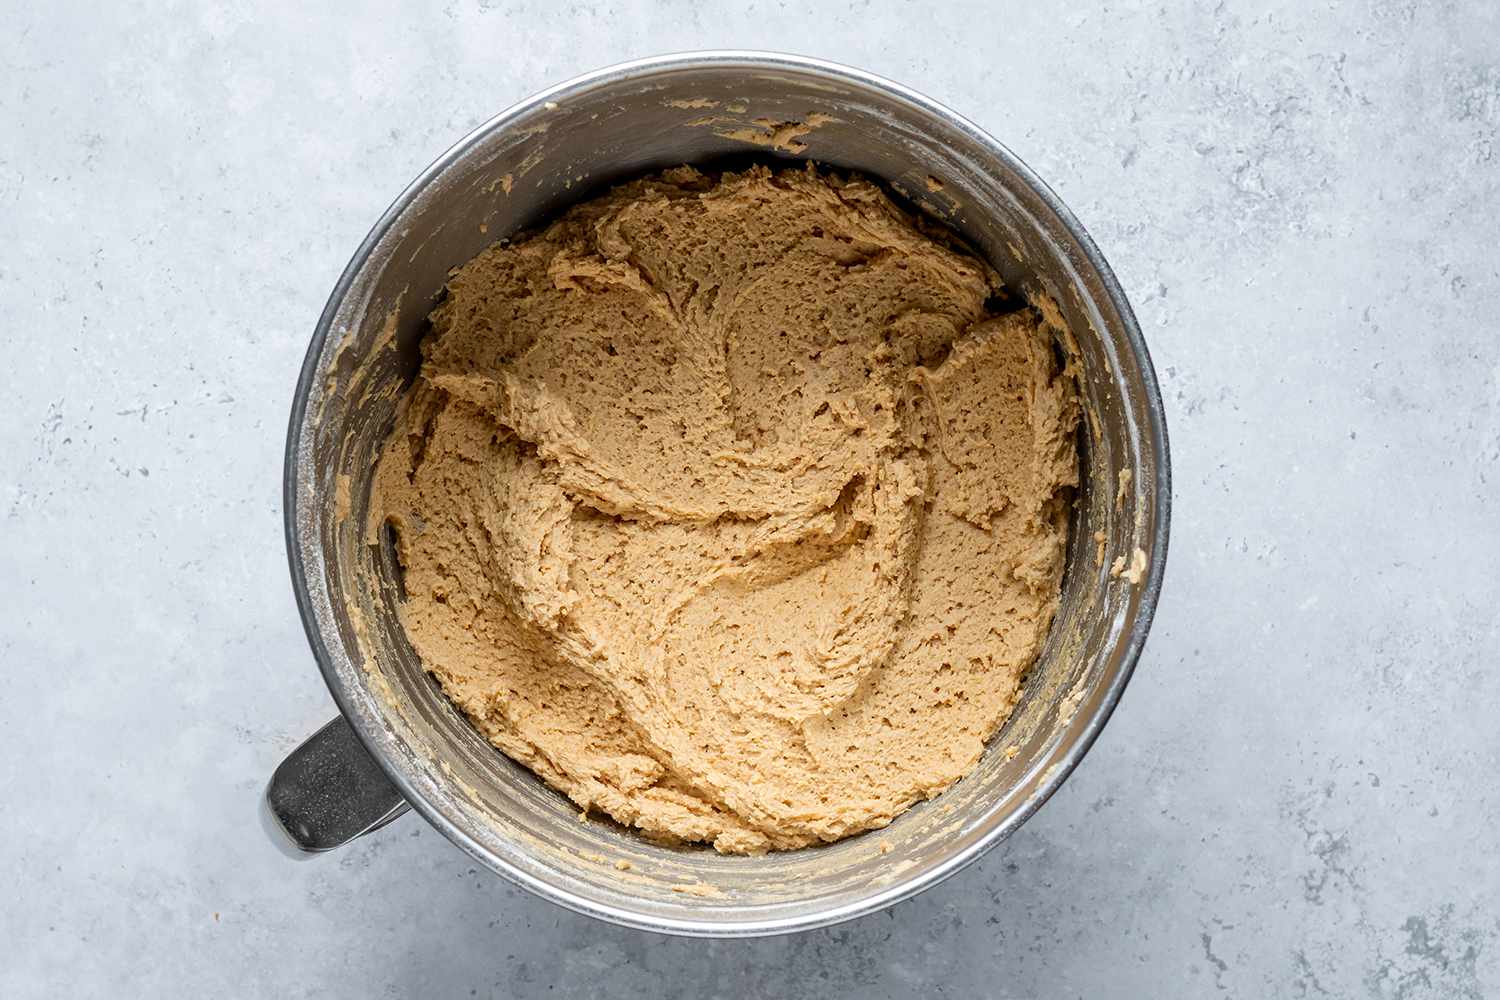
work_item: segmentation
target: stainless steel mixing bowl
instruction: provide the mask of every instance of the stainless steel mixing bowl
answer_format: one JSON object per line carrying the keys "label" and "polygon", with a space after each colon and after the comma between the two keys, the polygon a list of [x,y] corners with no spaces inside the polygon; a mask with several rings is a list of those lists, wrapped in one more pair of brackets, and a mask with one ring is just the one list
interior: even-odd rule
{"label": "stainless steel mixing bowl", "polygon": [[[904,87],[853,69],[776,53],[708,52],[649,59],[602,70],[562,84],[497,115],[446,152],[400,195],[355,253],[320,318],[297,386],[286,457],[285,512],[293,585],[313,652],[342,715],[284,762],[267,791],[268,818],[303,851],[325,850],[380,825],[410,806],[485,866],[550,900],[602,919],[656,931],[721,936],[777,933],[825,925],[878,909],[935,884],[978,857],[1034,813],[1076,766],[1110,716],[1141,652],[1160,588],[1166,554],[1170,495],[1166,430],[1155,374],[1126,298],[1092,241],[1054,194],[1008,150],[967,120]],[[1059,615],[1015,715],[995,737],[976,772],[880,831],[825,846],[761,857],[725,857],[706,849],[657,846],[601,818],[580,819],[577,808],[485,742],[424,673],[397,621],[400,580],[389,551],[365,530],[370,473],[401,390],[416,370],[425,320],[450,271],[481,249],[620,179],[663,167],[744,155],[817,161],[879,177],[914,206],[957,230],[1000,271],[1011,287],[1054,299],[1071,332],[1058,347],[1076,358],[1088,417],[1081,432],[1083,469]],[[1129,561],[1140,550],[1145,575],[1110,573],[1117,557]]]}

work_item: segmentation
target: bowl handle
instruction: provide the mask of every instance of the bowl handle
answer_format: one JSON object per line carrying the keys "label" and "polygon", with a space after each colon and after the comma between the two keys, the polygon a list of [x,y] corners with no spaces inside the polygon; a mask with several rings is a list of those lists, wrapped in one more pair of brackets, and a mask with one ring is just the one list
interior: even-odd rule
{"label": "bowl handle", "polygon": [[266,789],[260,808],[262,822],[273,841],[287,854],[298,859],[333,850],[394,820],[409,809],[409,804],[361,744],[343,716],[338,716],[293,750],[276,769]]}

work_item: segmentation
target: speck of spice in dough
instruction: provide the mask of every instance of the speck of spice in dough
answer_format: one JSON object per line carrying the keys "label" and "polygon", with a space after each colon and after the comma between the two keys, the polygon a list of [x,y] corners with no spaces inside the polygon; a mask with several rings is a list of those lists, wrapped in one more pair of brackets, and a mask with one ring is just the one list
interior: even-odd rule
{"label": "speck of spice in dough", "polygon": [[1035,312],[988,313],[1000,279],[943,231],[902,211],[872,182],[807,169],[760,168],[714,176],[683,167],[625,185],[572,209],[540,232],[493,245],[452,275],[423,348],[423,364],[378,462],[373,515],[393,532],[404,575],[403,624],[425,667],[488,740],[576,802],[654,836],[746,854],[826,842],[880,826],[969,773],[1017,701],[1020,682],[1044,641],[1058,603],[1079,410],[1071,371],[1058,368],[1050,335]]}

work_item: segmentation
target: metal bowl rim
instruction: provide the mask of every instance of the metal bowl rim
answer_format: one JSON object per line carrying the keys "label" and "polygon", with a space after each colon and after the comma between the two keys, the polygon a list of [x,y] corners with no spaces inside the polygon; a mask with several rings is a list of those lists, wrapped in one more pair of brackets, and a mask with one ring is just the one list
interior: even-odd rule
{"label": "metal bowl rim", "polygon": [[[748,937],[780,934],[828,926],[882,909],[936,885],[978,859],[1032,816],[1076,769],[1113,713],[1141,655],[1159,599],[1167,556],[1171,503],[1170,458],[1163,403],[1149,352],[1122,287],[1091,237],[1051,188],[1009,149],[961,114],[896,82],[862,70],[813,57],[756,50],[708,50],[661,55],[619,63],[572,78],[514,104],[475,127],[423,170],[397,197],[371,229],[340,276],[320,316],[301,369],[291,410],[284,466],[283,514],[289,564],[299,614],[316,660],[333,699],[368,752],[417,811],[438,830],[477,861],[524,888],[573,911],[619,925],[651,931],[700,937]],[[336,316],[362,267],[398,218],[430,183],[460,160],[485,137],[549,103],[597,86],[671,69],[726,68],[766,71],[786,70],[878,91],[948,122],[1023,180],[1059,220],[1098,276],[1120,320],[1145,388],[1147,426],[1142,430],[1160,459],[1155,478],[1154,536],[1137,612],[1114,676],[1080,734],[1026,800],[971,845],[938,866],[841,905],[788,916],[729,921],[714,918],[665,918],[588,899],[530,874],[482,846],[475,837],[436,808],[393,761],[391,732],[382,728],[367,729],[338,676],[315,615],[298,538],[298,445],[322,352]]]}

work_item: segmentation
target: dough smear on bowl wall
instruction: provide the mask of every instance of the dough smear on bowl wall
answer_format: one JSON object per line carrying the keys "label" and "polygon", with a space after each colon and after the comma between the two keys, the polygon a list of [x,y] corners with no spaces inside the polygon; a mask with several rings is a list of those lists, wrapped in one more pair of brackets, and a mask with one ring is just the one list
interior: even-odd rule
{"label": "dough smear on bowl wall", "polygon": [[995,315],[999,277],[942,231],[903,212],[871,181],[812,168],[755,168],[716,176],[684,167],[630,183],[574,208],[538,232],[489,248],[453,274],[375,475],[371,525],[390,527],[405,576],[401,621],[424,666],[490,741],[572,799],[651,836],[741,853],[798,848],[881,826],[969,772],[1012,709],[1057,610],[1072,487],[1078,483],[1076,385],[1054,356],[1051,334],[1030,308]]}

